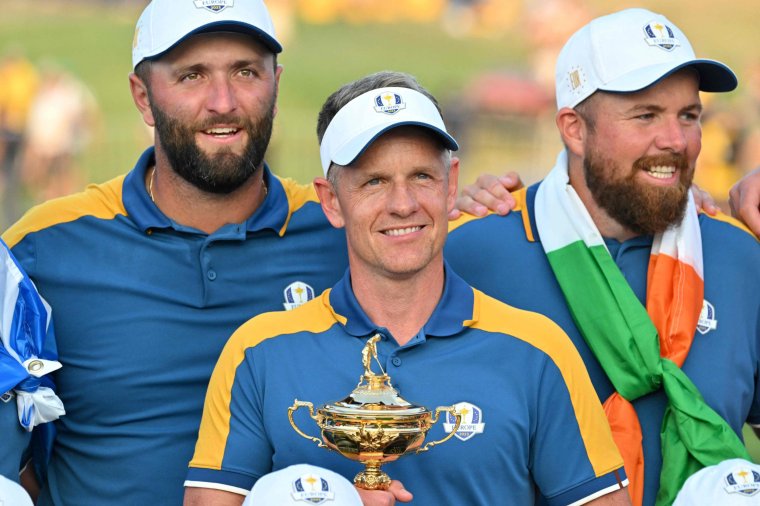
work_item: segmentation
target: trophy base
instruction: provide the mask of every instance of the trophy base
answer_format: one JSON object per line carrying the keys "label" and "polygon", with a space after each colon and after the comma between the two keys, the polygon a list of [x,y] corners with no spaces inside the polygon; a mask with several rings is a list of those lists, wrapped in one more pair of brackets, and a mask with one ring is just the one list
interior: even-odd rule
{"label": "trophy base", "polygon": [[368,464],[366,469],[358,473],[353,480],[354,485],[359,488],[367,490],[387,490],[390,486],[391,480],[389,476],[378,468],[380,466],[372,466]]}

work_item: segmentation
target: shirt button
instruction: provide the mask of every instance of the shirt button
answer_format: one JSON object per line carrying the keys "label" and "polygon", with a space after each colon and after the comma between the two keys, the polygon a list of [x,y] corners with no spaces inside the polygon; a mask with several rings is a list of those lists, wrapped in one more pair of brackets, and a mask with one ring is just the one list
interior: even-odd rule
{"label": "shirt button", "polygon": [[208,279],[212,281],[214,281],[217,277],[217,273],[213,270],[209,270],[207,274]]}
{"label": "shirt button", "polygon": [[399,366],[401,365],[402,361],[399,357],[394,357],[392,360],[393,365],[398,367]]}

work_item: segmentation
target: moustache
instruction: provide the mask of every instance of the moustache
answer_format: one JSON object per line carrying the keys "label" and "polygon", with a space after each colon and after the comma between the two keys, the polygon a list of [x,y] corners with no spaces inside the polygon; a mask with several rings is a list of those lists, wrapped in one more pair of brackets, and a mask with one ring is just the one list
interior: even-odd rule
{"label": "moustache", "polygon": [[209,117],[199,122],[195,127],[199,130],[206,130],[222,125],[236,125],[246,130],[250,130],[254,123],[248,118],[230,114],[221,114]]}
{"label": "moustache", "polygon": [[659,166],[673,166],[683,174],[690,168],[685,154],[681,153],[671,153],[659,155],[643,156],[636,160],[633,165],[635,174],[638,170],[645,170],[652,167]]}

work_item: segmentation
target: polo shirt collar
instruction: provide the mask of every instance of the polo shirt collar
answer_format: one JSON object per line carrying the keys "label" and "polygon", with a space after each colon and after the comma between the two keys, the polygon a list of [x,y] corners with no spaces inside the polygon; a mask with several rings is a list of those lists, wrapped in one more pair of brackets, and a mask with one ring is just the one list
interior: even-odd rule
{"label": "polo shirt collar", "polygon": [[[444,262],[445,279],[443,293],[435,309],[420,333],[426,336],[447,337],[459,333],[465,326],[469,326],[474,319],[474,296],[473,289]],[[343,325],[346,332],[354,337],[365,337],[376,332],[380,328],[373,323],[360,306],[352,290],[349,268],[343,277],[332,289],[329,296],[330,305],[336,314],[345,318]]]}
{"label": "polo shirt collar", "polygon": [[[180,226],[164,215],[151,199],[144,182],[149,169],[155,165],[155,149],[151,146],[141,155],[132,171],[127,174],[123,183],[122,196],[124,206],[130,218],[145,232],[151,229],[173,228],[178,230],[189,231],[186,227]],[[264,163],[264,179],[268,190],[266,198],[260,207],[245,222],[245,231],[254,232],[270,229],[279,234],[284,229],[289,213],[289,205],[286,193],[279,179],[273,176],[268,166]]]}

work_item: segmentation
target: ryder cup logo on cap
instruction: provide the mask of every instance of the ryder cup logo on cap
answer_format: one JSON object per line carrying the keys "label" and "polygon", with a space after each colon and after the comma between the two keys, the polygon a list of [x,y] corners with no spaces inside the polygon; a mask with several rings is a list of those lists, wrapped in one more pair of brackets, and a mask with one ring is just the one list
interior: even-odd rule
{"label": "ryder cup logo on cap", "polygon": [[201,33],[220,31],[243,33],[252,35],[274,53],[282,52],[282,47],[276,38],[273,24],[267,8],[261,0],[153,0],[144,10],[137,23],[134,37],[132,54],[133,68],[145,59],[156,58],[170,50],[190,36]]}
{"label": "ryder cup logo on cap", "polygon": [[641,90],[684,67],[693,67],[699,74],[699,90],[711,92],[727,92],[737,88],[737,78],[726,65],[717,61],[697,58],[686,36],[671,22],[663,16],[644,9],[632,8],[594,19],[574,34],[564,46],[558,57],[555,73],[556,96],[558,109],[565,107],[573,108],[598,90],[613,92],[633,92]]}
{"label": "ryder cup logo on cap", "polygon": [[673,31],[668,25],[655,21],[648,24],[643,28],[647,36],[645,40],[649,45],[656,46],[669,51],[680,44]]}
{"label": "ryder cup logo on cap", "polygon": [[730,459],[716,465],[705,467],[688,478],[674,502],[674,506],[712,505],[731,506],[747,506],[760,504],[758,493],[760,489],[760,466],[741,459]]}
{"label": "ryder cup logo on cap", "polygon": [[362,502],[354,486],[344,477],[330,470],[306,464],[299,464],[290,466],[281,470],[265,475],[258,480],[244,502],[242,506],[276,505],[280,506],[302,504],[312,505],[323,504],[331,506],[361,506]]}
{"label": "ryder cup logo on cap", "polygon": [[396,93],[384,93],[375,97],[375,111],[387,114],[395,114],[400,110],[406,108],[406,105],[400,95]]}
{"label": "ryder cup logo on cap", "polygon": [[320,153],[323,170],[326,176],[332,163],[344,166],[351,164],[381,135],[392,128],[407,125],[424,127],[436,133],[447,149],[454,151],[459,148],[455,140],[447,131],[442,118],[436,106],[427,96],[413,89],[402,87],[389,87],[372,90],[353,99],[340,109],[327,127],[320,146]]}

